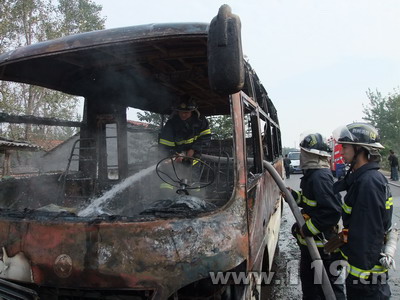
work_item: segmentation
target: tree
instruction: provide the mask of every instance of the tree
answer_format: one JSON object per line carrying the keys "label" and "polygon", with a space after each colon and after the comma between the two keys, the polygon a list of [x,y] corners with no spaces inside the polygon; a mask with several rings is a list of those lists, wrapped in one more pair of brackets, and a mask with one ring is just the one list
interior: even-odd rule
{"label": "tree", "polygon": [[[163,116],[160,114],[147,111],[142,111],[137,113],[137,116],[140,121],[147,123],[155,127],[160,127],[161,125],[162,120]],[[164,125],[167,120],[167,115],[164,115]]]}
{"label": "tree", "polygon": [[[101,5],[94,4],[92,0],[59,0],[56,4],[51,0],[0,0],[0,48],[1,52],[22,46],[26,46],[38,42],[84,31],[103,29],[105,19],[100,17]],[[80,116],[76,112],[77,103],[79,98],[31,85],[6,82],[0,82],[0,109],[4,112],[12,114],[22,114],[71,120],[79,120]],[[72,133],[71,128],[60,128],[54,127],[11,124],[2,128],[3,134],[15,139],[22,138],[29,140],[34,137],[64,138]]]}
{"label": "tree", "polygon": [[12,33],[14,32],[14,28],[15,24],[13,22],[9,22],[10,19],[11,21],[11,1],[7,0],[0,0],[0,51],[1,53],[5,51],[5,49],[8,49],[10,43],[13,39],[14,37]]}
{"label": "tree", "polygon": [[364,119],[368,121],[379,130],[382,144],[384,144],[386,149],[387,150],[383,151],[384,156],[389,149],[396,149],[400,150],[400,91],[398,87],[391,93],[390,93],[385,97],[378,91],[374,92],[370,90],[367,91],[367,96],[370,104],[362,106],[364,107],[363,111],[365,115]]}
{"label": "tree", "polygon": [[226,139],[231,138],[233,134],[232,127],[232,119],[230,115],[220,115],[218,116],[214,116],[208,117],[209,122],[212,135],[213,139]]}
{"label": "tree", "polygon": [[105,19],[100,17],[99,15],[103,7],[89,0],[59,0],[59,4],[56,10],[56,15],[60,16],[59,22],[56,23],[60,28],[56,31],[63,35],[68,35],[77,33],[90,31],[104,28],[104,23]]}

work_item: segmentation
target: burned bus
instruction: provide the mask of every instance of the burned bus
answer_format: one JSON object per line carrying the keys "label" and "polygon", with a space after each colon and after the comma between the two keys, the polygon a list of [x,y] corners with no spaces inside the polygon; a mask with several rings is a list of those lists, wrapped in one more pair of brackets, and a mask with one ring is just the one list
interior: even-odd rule
{"label": "burned bus", "polygon": [[[70,152],[60,159],[65,166],[62,172],[42,172],[38,175],[0,181],[0,237],[2,253],[0,264],[0,297],[7,299],[212,299],[259,299],[260,287],[253,275],[257,272],[269,272],[276,248],[280,225],[282,199],[277,185],[265,167],[267,161],[283,178],[281,139],[277,111],[255,72],[243,58],[240,34],[240,19],[223,5],[211,24],[195,23],[153,24],[97,31],[69,36],[16,49],[0,56],[0,79],[37,86],[85,98],[84,112],[78,135],[70,144]],[[176,197],[169,198],[158,192],[157,185],[171,178],[160,176],[160,165],[174,169],[174,157],[160,157],[157,148],[160,128],[178,100],[190,97],[196,99],[200,110],[211,122],[223,117],[229,121],[228,135],[222,138],[215,134],[199,160],[197,178],[172,177]],[[160,126],[128,129],[127,107],[138,109],[160,117]],[[214,282],[216,272],[241,272],[250,276],[247,283]],[[72,123],[19,116],[19,121],[41,123],[49,125],[78,126]],[[3,117],[2,122],[13,122],[15,117]]]}

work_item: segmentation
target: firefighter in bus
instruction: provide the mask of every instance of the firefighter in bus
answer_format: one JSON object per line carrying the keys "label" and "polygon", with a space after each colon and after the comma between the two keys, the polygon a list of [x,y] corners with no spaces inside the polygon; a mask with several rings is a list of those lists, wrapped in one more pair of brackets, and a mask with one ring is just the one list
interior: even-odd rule
{"label": "firefighter in bus", "polygon": [[[175,172],[175,166],[179,171],[177,177],[185,177],[189,176],[200,177],[200,170],[197,168],[193,168],[199,161],[202,152],[208,145],[211,139],[211,132],[208,120],[200,114],[195,100],[191,98],[181,102],[174,110],[172,118],[167,121],[161,132],[159,142],[163,154],[168,156],[175,155],[174,162],[178,163],[182,163],[182,165],[173,165],[172,168]],[[166,192],[171,191],[174,195],[173,186],[165,181],[160,184],[160,189]],[[167,175],[173,177],[173,175]]]}

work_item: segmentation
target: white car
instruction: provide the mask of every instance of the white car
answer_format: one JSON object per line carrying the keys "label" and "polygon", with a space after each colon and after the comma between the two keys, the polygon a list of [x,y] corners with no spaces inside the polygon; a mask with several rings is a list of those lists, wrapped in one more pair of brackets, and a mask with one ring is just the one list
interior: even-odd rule
{"label": "white car", "polygon": [[288,153],[288,157],[291,161],[290,168],[290,173],[301,173],[302,171],[302,169],[300,167],[300,151],[296,151],[294,152],[290,152]]}

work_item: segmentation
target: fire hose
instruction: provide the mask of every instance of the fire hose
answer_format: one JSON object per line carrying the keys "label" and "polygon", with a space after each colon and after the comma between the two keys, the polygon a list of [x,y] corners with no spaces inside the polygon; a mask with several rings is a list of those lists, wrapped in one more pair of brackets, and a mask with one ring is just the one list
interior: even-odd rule
{"label": "fire hose", "polygon": [[383,253],[381,253],[382,258],[380,258],[379,262],[387,269],[393,268],[395,271],[396,267],[394,258],[397,246],[398,236],[399,233],[397,228],[392,228],[386,235],[386,241]]}
{"label": "fire hose", "polygon": [[[317,270],[322,270],[322,272],[315,272],[316,278],[321,284],[322,289],[326,299],[335,300],[336,298],[331,285],[326,271],[324,267],[323,262],[320,255],[314,240],[313,237],[304,237],[311,257],[314,262],[318,264]],[[300,229],[306,223],[292,195],[288,190],[284,182],[274,167],[268,162],[264,160],[263,165],[269,172],[280,189],[285,196],[285,200],[288,204],[294,216]]]}
{"label": "fire hose", "polygon": [[[316,270],[315,274],[317,282],[321,282],[321,286],[326,299],[329,300],[336,300],[336,297],[334,293],[329,279],[322,260],[314,240],[312,237],[305,237],[308,249],[313,262],[317,264],[315,270]],[[294,216],[297,223],[300,228],[306,223],[298,207],[296,202],[291,194],[286,187],[284,182],[279,174],[273,166],[268,162],[264,160],[263,165],[268,171],[278,186],[281,191],[284,195],[285,200],[288,204]],[[203,154],[202,157],[206,160],[217,162],[220,162],[224,160],[228,162],[228,158],[222,158]],[[248,158],[248,161],[252,161],[252,158]],[[233,162],[233,158],[229,160]],[[317,271],[321,270],[321,272]]]}

